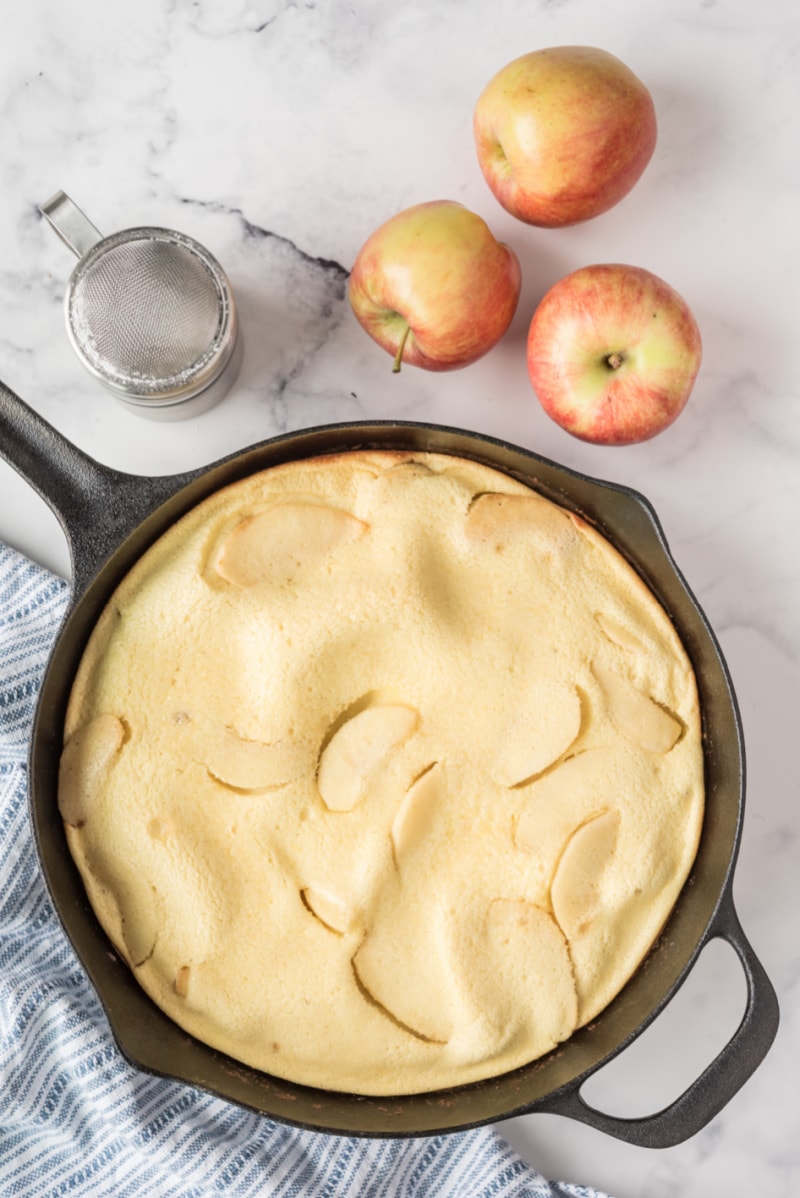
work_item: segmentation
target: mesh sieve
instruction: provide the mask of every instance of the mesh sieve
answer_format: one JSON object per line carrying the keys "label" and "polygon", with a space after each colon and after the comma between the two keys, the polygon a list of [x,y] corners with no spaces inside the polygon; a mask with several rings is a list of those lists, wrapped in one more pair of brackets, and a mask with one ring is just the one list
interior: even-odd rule
{"label": "mesh sieve", "polygon": [[231,383],[236,364],[238,336],[235,308],[229,282],[213,256],[194,239],[173,230],[150,227],[127,229],[103,239],[63,192],[41,209],[58,233],[81,258],[70,277],[65,300],[68,335],[81,361],[95,376],[122,399],[151,410],[183,403],[202,394],[214,401]]}

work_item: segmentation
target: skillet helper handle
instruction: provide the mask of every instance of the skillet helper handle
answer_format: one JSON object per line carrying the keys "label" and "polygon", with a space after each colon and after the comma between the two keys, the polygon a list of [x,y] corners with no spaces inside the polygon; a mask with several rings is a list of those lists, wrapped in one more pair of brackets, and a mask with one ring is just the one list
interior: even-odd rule
{"label": "skillet helper handle", "polygon": [[745,1012],[735,1033],[715,1058],[692,1084],[672,1103],[657,1113],[641,1118],[621,1118],[608,1115],[588,1105],[579,1094],[580,1083],[556,1097],[555,1102],[546,1106],[548,1110],[577,1120],[634,1145],[651,1148],[671,1147],[686,1140],[701,1130],[731,1100],[760,1064],[773,1043],[779,1025],[779,1009],[776,995],[771,983],[745,936],[728,893],[718,911],[708,939],[723,938],[735,949],[746,977],[747,1001]]}
{"label": "skillet helper handle", "polygon": [[73,599],[79,595],[112,551],[156,506],[175,492],[179,480],[175,478],[149,478],[115,471],[82,452],[0,381],[0,454],[31,486],[53,510],[67,538],[72,564],[72,583]]}

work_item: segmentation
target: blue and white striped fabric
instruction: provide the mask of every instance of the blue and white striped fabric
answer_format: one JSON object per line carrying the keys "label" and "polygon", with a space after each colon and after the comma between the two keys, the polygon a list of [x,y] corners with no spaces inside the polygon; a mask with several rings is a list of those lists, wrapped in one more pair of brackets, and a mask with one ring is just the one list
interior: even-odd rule
{"label": "blue and white striped fabric", "polygon": [[68,585],[0,543],[0,1197],[5,1198],[53,1198],[60,1196],[207,1198],[222,1192],[246,1198],[411,1197],[604,1198],[588,1187],[548,1182],[491,1129],[417,1140],[369,1140],[333,1137],[291,1129],[184,1085],[139,1074],[119,1054],[92,989],[53,912],[38,866],[28,822],[25,765],[28,735],[44,665],[68,596]]}

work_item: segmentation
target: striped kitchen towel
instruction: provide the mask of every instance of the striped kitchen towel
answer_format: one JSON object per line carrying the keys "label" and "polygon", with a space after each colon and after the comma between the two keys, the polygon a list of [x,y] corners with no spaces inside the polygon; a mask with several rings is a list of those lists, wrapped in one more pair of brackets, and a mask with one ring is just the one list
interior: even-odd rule
{"label": "striped kitchen towel", "polygon": [[182,1084],[141,1074],[121,1058],[98,1001],[52,909],[39,869],[28,821],[25,765],[28,736],[44,665],[68,597],[68,585],[0,543],[0,1197],[5,1198],[52,1198],[69,1195],[94,1195],[98,1198],[208,1198],[221,1192],[249,1198],[332,1198],[393,1196],[419,1198],[502,1196],[506,1198],[604,1198],[597,1191],[578,1185],[548,1182],[491,1129],[413,1140],[377,1140],[336,1137],[289,1128]]}

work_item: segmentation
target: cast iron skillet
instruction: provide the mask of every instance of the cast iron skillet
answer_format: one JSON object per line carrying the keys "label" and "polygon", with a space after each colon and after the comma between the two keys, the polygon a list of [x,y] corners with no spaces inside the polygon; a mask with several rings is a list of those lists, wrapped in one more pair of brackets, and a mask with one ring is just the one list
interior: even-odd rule
{"label": "cast iron skillet", "polygon": [[[141,477],[115,471],[87,457],[0,383],[0,452],[53,508],[68,538],[73,566],[72,595],[41,687],[29,753],[31,818],[43,873],[59,918],[95,988],[122,1053],[138,1069],[183,1081],[287,1123],[334,1134],[406,1137],[458,1131],[532,1111],[566,1115],[634,1144],[659,1148],[687,1140],[720,1111],[760,1064],[776,1034],[779,1016],[775,992],[741,929],[732,900],[732,878],[742,827],[745,777],[742,732],[733,689],[715,637],[671,558],[654,511],[639,493],[585,477],[502,441],[451,428],[410,422],[344,423],[282,435],[225,458],[210,467],[171,477]],[[451,453],[476,459],[526,482],[596,524],[637,569],[673,619],[696,670],[704,722],[707,809],[696,863],[671,918],[643,966],[601,1016],[545,1058],[497,1078],[431,1094],[381,1099],[326,1092],[281,1081],[242,1065],[186,1035],[150,1001],[100,930],[68,850],[57,806],[57,774],[65,709],[74,674],[92,628],[112,591],[143,551],[181,515],[219,488],[282,461],[369,447]],[[724,938],[737,952],[747,981],[747,1005],[740,1026],[716,1058],[675,1102],[656,1114],[636,1119],[615,1118],[589,1106],[579,1093],[585,1080],[641,1033],[679,988],[704,946],[714,938]]]}

